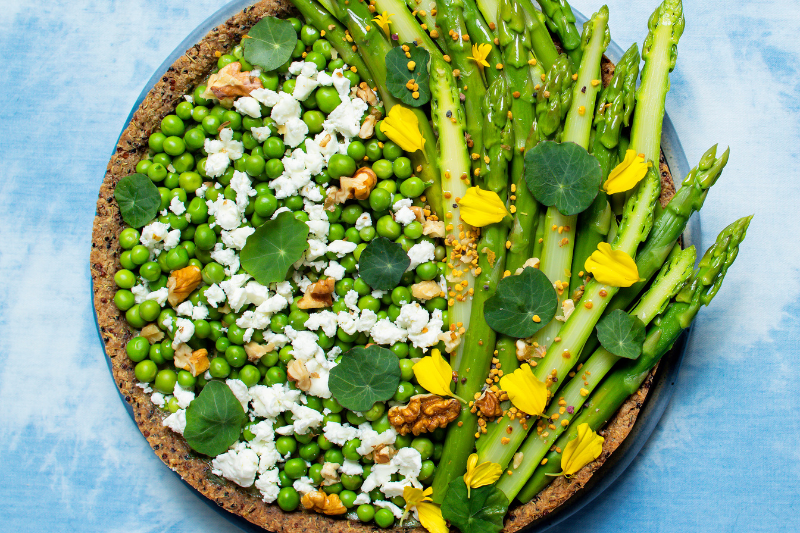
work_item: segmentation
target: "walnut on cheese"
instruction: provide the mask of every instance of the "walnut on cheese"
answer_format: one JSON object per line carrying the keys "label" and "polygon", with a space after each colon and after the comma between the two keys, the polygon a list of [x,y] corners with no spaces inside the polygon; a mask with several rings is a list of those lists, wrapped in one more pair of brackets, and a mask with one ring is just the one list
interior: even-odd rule
{"label": "walnut on cheese", "polygon": [[193,351],[187,344],[183,343],[175,350],[174,359],[174,363],[176,367],[190,372],[195,378],[209,369],[210,365],[208,357],[208,353],[206,349],[200,349]]}
{"label": "walnut on cheese", "polygon": [[167,282],[168,294],[168,301],[174,307],[185,300],[195,289],[200,283],[202,279],[201,271],[197,266],[191,265],[179,270],[172,272]]}
{"label": "walnut on cheese", "polygon": [[329,307],[333,305],[332,294],[334,290],[335,280],[332,278],[326,278],[308,286],[303,297],[297,304],[298,308],[303,309],[315,309]]}
{"label": "walnut on cheese", "polygon": [[371,168],[363,167],[356,171],[352,177],[341,176],[340,183],[341,188],[333,187],[329,188],[329,193],[325,201],[325,209],[332,210],[334,205],[342,203],[349,199],[368,200],[370,193],[377,183],[377,176]]}
{"label": "walnut on cheese", "polygon": [[207,99],[214,98],[218,99],[221,103],[231,105],[236,96],[249,96],[252,90],[263,88],[259,77],[251,77],[249,71],[241,72],[241,64],[238,62],[233,62],[223,68],[218,72],[210,76],[207,84],[207,88],[202,96]]}
{"label": "walnut on cheese", "polygon": [[460,402],[456,399],[452,398],[447,399],[433,394],[414,395],[406,406],[393,406],[389,411],[388,416],[391,424],[400,435],[412,433],[416,436],[422,433],[431,432],[440,427],[445,427],[459,416],[461,408]]}

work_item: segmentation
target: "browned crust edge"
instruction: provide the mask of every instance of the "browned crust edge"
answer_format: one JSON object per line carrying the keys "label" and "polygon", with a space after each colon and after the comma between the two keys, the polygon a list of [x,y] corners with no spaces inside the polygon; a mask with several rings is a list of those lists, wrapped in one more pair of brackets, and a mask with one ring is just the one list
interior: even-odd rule
{"label": "browned crust edge", "polygon": [[[148,137],[159,125],[162,118],[171,112],[183,96],[204,80],[217,61],[214,52],[230,50],[252,26],[264,16],[278,16],[288,14],[293,9],[289,0],[262,0],[232,17],[212,30],[173,64],[146,97],[123,132],[108,166],[99,194],[93,228],[90,261],[94,301],[99,330],[116,384],[125,400],[131,405],[137,425],[159,458],[194,488],[221,507],[275,533],[294,532],[346,533],[387,531],[374,526],[302,512],[285,513],[275,505],[264,504],[256,490],[246,490],[212,474],[208,460],[194,454],[183,439],[162,425],[163,414],[137,386],[133,366],[126,355],[125,346],[133,334],[112,300],[116,290],[113,275],[119,268],[120,245],[117,238],[124,225],[113,192],[118,180],[133,172],[136,164],[146,154]],[[655,368],[642,387],[622,407],[602,433],[607,437],[601,456],[582,470],[571,480],[559,479],[539,494],[533,501],[512,510],[507,517],[505,530],[512,532],[551,512],[580,490],[630,432],[653,380]],[[661,166],[663,205],[674,195],[674,187],[662,155]],[[603,77],[606,84],[613,72],[613,65],[604,57]]]}

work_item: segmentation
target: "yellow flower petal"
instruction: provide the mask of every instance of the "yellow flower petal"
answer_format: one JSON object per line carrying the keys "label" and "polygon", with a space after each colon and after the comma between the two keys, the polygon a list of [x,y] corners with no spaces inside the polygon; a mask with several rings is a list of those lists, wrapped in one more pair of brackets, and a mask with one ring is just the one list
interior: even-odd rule
{"label": "yellow flower petal", "polygon": [[416,506],[419,517],[419,520],[422,526],[431,533],[450,533],[442,514],[441,509],[439,506],[432,503],[421,503]]}
{"label": "yellow flower petal", "polygon": [[627,191],[633,188],[638,182],[642,180],[647,173],[648,165],[645,161],[644,154],[638,154],[633,150],[627,150],[623,161],[616,167],[611,172],[603,187],[607,194],[614,194]]}
{"label": "yellow flower petal", "polygon": [[598,248],[585,262],[585,271],[592,273],[597,281],[606,285],[617,287],[628,287],[641,280],[638,273],[638,269],[634,260],[622,250],[613,250],[608,243],[600,242]]}
{"label": "yellow flower petal", "polygon": [[490,66],[486,59],[491,51],[491,45],[485,43],[480,44],[473,44],[472,49],[472,56],[467,58],[474,60],[482,70],[484,66],[485,68]]}
{"label": "yellow flower petal", "polygon": [[403,497],[406,502],[407,511],[411,507],[417,506],[421,502],[431,501],[431,495],[434,488],[429,487],[423,491],[423,490],[410,486],[405,486],[403,493]]}
{"label": "yellow flower petal", "polygon": [[478,187],[472,187],[467,190],[464,196],[458,203],[460,210],[461,219],[467,223],[475,227],[483,227],[490,224],[500,222],[508,213],[505,204],[495,192],[482,189]]}
{"label": "yellow flower petal", "polygon": [[410,109],[398,104],[391,108],[388,114],[381,123],[381,132],[407,152],[413,152],[424,149],[425,140],[420,131],[418,118]]}
{"label": "yellow flower petal", "polygon": [[439,350],[433,349],[430,356],[424,357],[413,366],[413,371],[420,386],[432,393],[442,396],[454,396],[449,387],[452,380],[452,368],[444,359],[441,355]]}
{"label": "yellow flower petal", "polygon": [[603,437],[592,431],[587,423],[583,423],[577,427],[577,437],[569,442],[564,449],[562,456],[561,465],[564,476],[570,476],[576,473],[586,465],[597,458],[601,454],[604,441]]}
{"label": "yellow flower petal", "polygon": [[394,16],[394,14],[388,14],[385,10],[384,12],[371,20],[380,26],[388,38],[390,36],[390,32],[389,25],[392,23],[390,19],[391,16]]}
{"label": "yellow flower petal", "polygon": [[473,453],[468,459],[467,470],[463,477],[468,491],[468,497],[470,497],[471,488],[476,488],[492,484],[499,479],[502,473],[502,469],[499,464],[491,462],[485,462],[478,465],[478,455]]}
{"label": "yellow flower petal", "polygon": [[511,374],[504,375],[499,382],[500,388],[508,394],[510,400],[514,406],[531,416],[538,416],[542,414],[546,406],[548,395],[548,391],[546,385],[535,377],[529,364],[523,364]]}

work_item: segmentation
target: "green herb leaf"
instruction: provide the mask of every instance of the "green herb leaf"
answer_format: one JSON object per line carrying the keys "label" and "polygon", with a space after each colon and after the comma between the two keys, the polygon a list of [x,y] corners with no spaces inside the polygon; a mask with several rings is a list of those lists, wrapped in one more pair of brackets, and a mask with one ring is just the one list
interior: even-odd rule
{"label": "green herb leaf", "polygon": [[223,453],[234,443],[238,440],[242,428],[247,419],[241,404],[227,385],[218,381],[210,381],[203,389],[199,396],[192,401],[186,410],[186,427],[184,433],[184,437],[191,448],[200,453],[213,457]]}
{"label": "green herb leaf", "polygon": [[616,356],[628,359],[637,359],[641,354],[646,335],[644,323],[638,317],[632,316],[619,309],[612,312],[601,320],[596,327],[599,343],[607,350]]}
{"label": "green herb leaf", "polygon": [[401,377],[400,369],[397,357],[389,349],[374,345],[367,347],[357,346],[345,353],[339,364],[330,371],[329,382],[329,388],[334,398],[344,407],[353,411],[361,412],[368,411],[376,402],[389,400],[395,393]]}
{"label": "green herb leaf", "polygon": [[[523,338],[531,336],[551,321],[555,316],[558,305],[558,296],[552,284],[544,273],[535,268],[527,267],[518,275],[506,277],[499,282],[495,295],[489,298],[484,305],[484,313],[487,324],[495,331],[512,337]],[[539,316],[539,322],[533,320],[535,316]]]}
{"label": "green herb leaf", "polygon": [[297,42],[297,34],[289,21],[272,17],[264,17],[254,25],[242,41],[244,59],[250,63],[260,67],[266,71],[278,68],[289,60]]}
{"label": "green herb leaf", "polygon": [[384,237],[379,237],[372,240],[362,252],[359,262],[359,273],[362,279],[375,290],[389,290],[395,288],[400,282],[403,275],[410,264],[410,259],[400,244],[395,243]]}
{"label": "green herb leaf", "polygon": [[602,171],[599,162],[583,148],[573,142],[559,143],[551,141],[541,142],[525,154],[525,179],[529,189],[539,202],[547,206],[554,206],[565,216],[576,215],[589,207],[598,193],[602,179]]}
{"label": "green herb leaf", "polygon": [[133,228],[143,227],[155,218],[161,203],[161,198],[157,188],[147,176],[138,172],[124,177],[118,182],[114,192],[123,220]]}
{"label": "green herb leaf", "polygon": [[503,519],[510,503],[507,498],[494,484],[471,489],[469,499],[467,495],[467,488],[462,476],[452,481],[449,485],[441,506],[443,517],[454,525],[463,533],[486,533],[499,532],[503,527]]}
{"label": "green herb leaf", "polygon": [[279,282],[285,279],[291,265],[301,258],[308,245],[307,239],[309,231],[308,226],[303,222],[294,218],[293,214],[289,212],[282,212],[275,220],[271,220],[261,225],[248,239],[240,254],[241,265],[244,270],[255,278],[255,280],[264,285],[274,282]]}
{"label": "green herb leaf", "polygon": [[[430,57],[429,52],[421,47],[409,44],[411,58],[407,57],[401,47],[394,47],[386,56],[386,85],[390,93],[407,105],[414,107],[421,107],[430,101],[431,95],[429,84],[428,64]],[[413,98],[412,91],[405,86],[412,77],[418,86],[419,98]],[[408,70],[408,64],[411,60],[416,64],[413,70]]]}

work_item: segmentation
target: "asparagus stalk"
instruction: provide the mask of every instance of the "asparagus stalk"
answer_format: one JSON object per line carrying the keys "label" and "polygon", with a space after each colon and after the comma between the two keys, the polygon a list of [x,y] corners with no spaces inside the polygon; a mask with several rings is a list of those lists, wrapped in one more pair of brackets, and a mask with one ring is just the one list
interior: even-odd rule
{"label": "asparagus stalk", "polygon": [[[595,132],[591,153],[600,161],[604,182],[617,162],[617,150],[621,126],[628,126],[635,103],[635,93],[640,61],[638,47],[635,43],[626,52],[617,64],[610,84],[602,90],[599,96],[594,122]],[[579,274],[571,278],[570,289],[571,294],[583,284],[581,276],[586,259],[596,250],[599,243],[606,240],[611,223],[612,211],[605,192],[600,191],[588,210],[580,214],[573,257],[572,272]]]}
{"label": "asparagus stalk", "polygon": [[440,49],[444,49],[445,40],[443,39],[441,29],[436,18],[438,9],[437,4],[434,0],[405,0],[406,4],[411,11],[413,15],[417,17],[420,21],[420,28],[428,32],[431,39],[438,45]]}
{"label": "asparagus stalk", "polygon": [[[443,53],[426,32],[422,29],[414,17],[408,10],[403,0],[380,0],[375,3],[377,13],[385,11],[393,15],[391,19],[392,27],[394,31],[398,36],[401,43],[407,43],[416,42],[417,45],[423,47],[430,53],[432,58],[435,56],[441,58]],[[354,2],[361,3],[354,0]]]}
{"label": "asparagus stalk", "polygon": [[[386,39],[382,32],[372,20],[373,16],[365,3],[356,1],[338,0],[338,4],[347,25],[350,38],[356,45],[380,93],[387,112],[395,105],[399,105],[397,101],[386,88],[386,74],[385,57],[393,47]],[[437,155],[436,150],[436,140],[429,119],[420,108],[411,108],[418,120],[420,131],[426,142],[423,149],[409,155],[417,174],[427,186],[426,193],[427,201],[437,216],[441,217],[442,195],[440,175],[436,166]],[[311,0],[293,0],[299,5]]]}
{"label": "asparagus stalk", "polygon": [[[649,31],[642,50],[642,56],[645,62],[641,75],[641,83],[636,96],[637,111],[634,116],[631,134],[630,148],[645,155],[645,159],[657,165],[660,160],[660,144],[666,95],[670,87],[669,74],[674,69],[677,59],[677,45],[684,29],[684,19],[681,0],[664,0],[651,16],[648,23]],[[662,209],[657,205],[657,214]]]}
{"label": "asparagus stalk", "polygon": [[559,450],[563,450],[567,443],[575,437],[579,425],[586,423],[595,431],[601,428],[613,415],[631,394],[635,393],[664,354],[668,352],[682,331],[689,326],[701,307],[709,304],[718,291],[730,266],[734,262],[752,216],[738,220],[723,230],[712,247],[703,256],[694,275],[649,329],[642,354],[637,360],[629,362],[612,372],[584,405],[579,415],[570,421],[570,431],[564,433],[555,443],[555,451],[547,454],[545,463],[538,467],[518,495],[520,501],[528,501],[553,480],[549,475],[560,471],[560,457]]}
{"label": "asparagus stalk", "polygon": [[538,130],[534,128],[533,96],[534,86],[529,74],[529,61],[531,46],[530,35],[526,30],[524,13],[518,0],[499,0],[498,33],[500,44],[503,52],[504,66],[509,85],[513,90],[511,107],[514,142],[511,169],[511,190],[510,201],[514,222],[508,239],[510,243],[506,261],[506,269],[513,273],[531,257],[532,249],[532,240],[540,207],[526,185],[524,177],[524,154],[528,143],[534,146],[538,141]]}
{"label": "asparagus stalk", "polygon": [[[447,248],[447,278],[449,290],[455,293],[450,299],[449,309],[451,324],[460,329],[468,330],[470,323],[470,311],[472,302],[468,295],[474,290],[474,277],[468,265],[464,266],[460,259],[464,237],[471,240],[476,238],[476,231],[461,220],[458,205],[453,199],[463,197],[470,185],[470,161],[464,134],[462,118],[464,113],[459,100],[451,68],[445,61],[434,56],[431,60],[430,73],[432,100],[431,105],[433,122],[438,133],[439,155],[438,165],[442,173],[443,202],[442,209],[446,226],[445,244]],[[456,359],[464,352],[464,342],[457,346]]]}
{"label": "asparagus stalk", "polygon": [[581,35],[578,31],[575,25],[576,20],[571,8],[566,0],[537,0],[542,9],[542,12],[546,18],[547,25],[552,32],[558,36],[565,51],[566,50],[574,66],[578,66],[582,60],[582,55],[584,51],[581,45]]}
{"label": "asparagus stalk", "polygon": [[[729,157],[729,148],[717,158],[717,145],[713,145],[703,156],[697,166],[692,169],[683,181],[680,188],[660,215],[656,215],[652,230],[635,259],[640,277],[644,280],[626,288],[621,289],[607,307],[605,313],[609,313],[617,309],[625,309],[633,303],[658,270],[685,229],[692,214],[701,209],[711,187],[720,177]],[[591,353],[598,343],[596,337],[592,336],[587,342],[583,353]]]}
{"label": "asparagus stalk", "polygon": [[[600,72],[602,56],[610,40],[608,28],[608,8],[603,6],[584,27],[584,32],[581,42],[584,49],[583,57],[572,92],[572,104],[566,118],[562,141],[575,143],[584,148],[588,148],[592,119],[592,111],[595,106],[595,101],[600,89]],[[544,240],[540,268],[555,285],[559,296],[559,306],[570,296],[568,291],[571,274],[572,258],[577,222],[577,215],[565,216],[554,206],[550,206],[546,211]],[[554,319],[534,336],[535,344],[544,349],[552,342],[559,330],[560,322]]]}
{"label": "asparagus stalk", "polygon": [[540,134],[544,138],[551,138],[556,133],[572,103],[573,91],[573,74],[569,58],[563,54],[558,57],[541,82],[534,80],[534,87],[536,98],[536,106],[537,122]]}
{"label": "asparagus stalk", "polygon": [[[459,380],[456,387],[456,394],[462,398],[473,398],[480,390],[488,373],[495,345],[496,335],[484,320],[484,302],[493,295],[504,272],[508,226],[505,220],[482,228],[481,238],[477,246],[479,257],[479,271],[476,279],[469,327],[462,341],[465,347],[462,357],[455,360],[455,366]],[[508,114],[511,104],[511,95],[505,77],[500,77],[490,87],[484,100],[485,124],[484,137],[486,152],[490,162],[489,169],[484,182],[486,188],[495,192],[500,198],[505,200],[508,186],[507,171],[513,134]],[[438,466],[433,483],[433,496],[436,502],[440,503],[450,482],[465,471],[467,460],[473,449],[478,428],[477,416],[466,409],[462,409],[457,421],[448,428],[441,461]]]}
{"label": "asparagus stalk", "polygon": [[486,59],[490,66],[484,69],[483,73],[485,77],[487,87],[494,83],[498,77],[503,77],[502,68],[498,70],[497,66],[502,65],[502,57],[499,47],[495,42],[495,34],[494,30],[495,26],[490,26],[486,21],[473,0],[462,0],[463,3],[462,8],[464,17],[470,40],[474,45],[488,44],[490,47],[490,52]]}
{"label": "asparagus stalk", "polygon": [[[503,460],[502,466],[508,465],[522,440],[526,439],[518,451],[522,453],[522,461],[509,467],[510,474],[502,477],[497,486],[512,500],[555,441],[568,426],[571,418],[577,416],[577,412],[570,413],[566,410],[566,406],[580,406],[586,397],[621,359],[600,347],[594,353],[565,386],[557,401],[552,403],[539,423],[535,431],[525,438],[525,431],[516,431],[509,435],[509,443],[493,450],[494,456],[484,460]],[[645,324],[651,322],[665,307],[691,276],[696,258],[696,252],[693,246],[684,250],[677,250],[671,261],[665,264],[655,282],[642,301],[631,313]]]}
{"label": "asparagus stalk", "polygon": [[468,34],[463,11],[464,2],[460,0],[441,0],[436,17],[442,31],[448,38],[444,39],[445,50],[451,59],[451,63],[459,72],[458,83],[460,92],[464,95],[463,102],[466,120],[465,131],[468,136],[467,145],[473,155],[472,166],[473,170],[480,168],[480,156],[483,152],[483,118],[482,104],[486,91],[481,70],[475,61],[471,58],[471,41],[465,41],[463,37]]}

